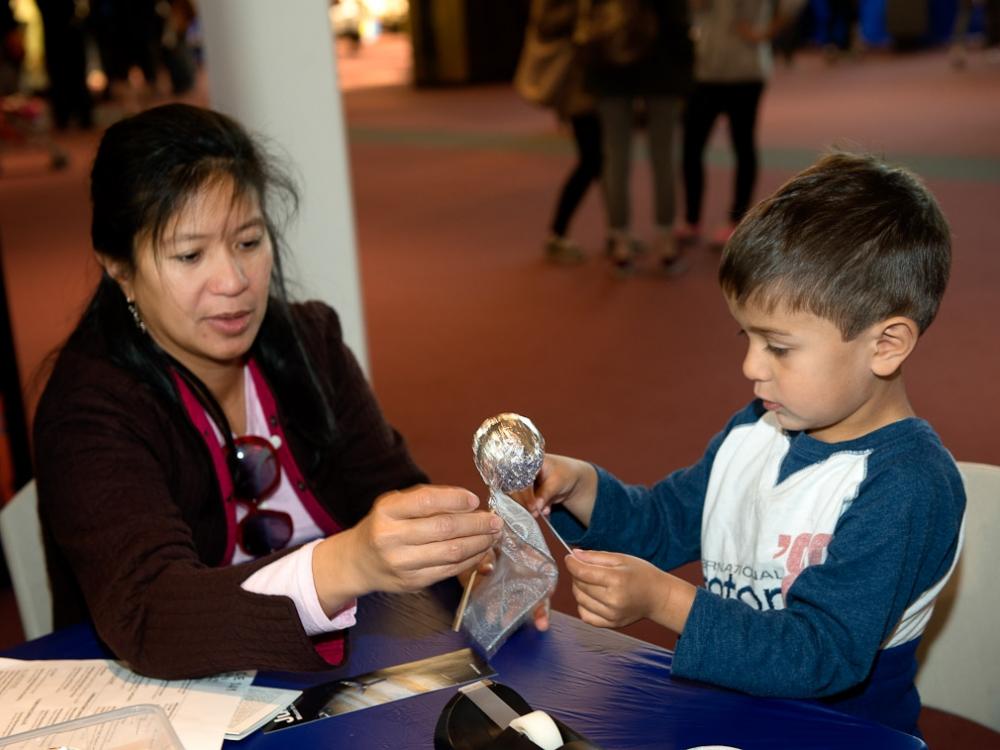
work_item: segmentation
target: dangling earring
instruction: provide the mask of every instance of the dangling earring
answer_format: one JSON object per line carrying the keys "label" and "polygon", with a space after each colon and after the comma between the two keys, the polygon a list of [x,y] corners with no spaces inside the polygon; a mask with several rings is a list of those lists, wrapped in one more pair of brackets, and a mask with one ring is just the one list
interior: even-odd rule
{"label": "dangling earring", "polygon": [[127,306],[137,328],[144,334],[148,332],[135,303],[134,300],[127,300]]}

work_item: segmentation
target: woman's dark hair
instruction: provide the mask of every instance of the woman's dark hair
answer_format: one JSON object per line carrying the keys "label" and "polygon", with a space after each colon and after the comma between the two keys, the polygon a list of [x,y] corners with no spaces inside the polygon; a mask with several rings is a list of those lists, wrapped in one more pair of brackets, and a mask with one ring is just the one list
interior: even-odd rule
{"label": "woman's dark hair", "polygon": [[[172,218],[205,186],[223,178],[232,184],[234,202],[251,195],[257,198],[272,242],[274,259],[267,312],[251,352],[287,406],[288,415],[318,453],[335,437],[332,411],[291,317],[282,266],[283,243],[279,227],[297,210],[298,198],[294,183],[255,140],[233,119],[214,111],[183,104],[169,104],[148,110],[112,125],[103,135],[91,173],[92,241],[95,251],[134,270],[137,241],[149,238],[155,251]],[[119,285],[105,271],[71,339],[97,331],[104,338],[113,363],[132,372],[167,401],[181,408],[164,352],[136,326]]]}

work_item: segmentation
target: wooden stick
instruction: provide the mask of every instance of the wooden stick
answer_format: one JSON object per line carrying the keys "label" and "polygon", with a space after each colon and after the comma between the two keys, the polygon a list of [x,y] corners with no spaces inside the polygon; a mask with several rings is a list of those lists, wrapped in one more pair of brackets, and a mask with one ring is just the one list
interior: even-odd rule
{"label": "wooden stick", "polygon": [[549,529],[555,538],[566,550],[569,555],[573,555],[573,551],[555,528],[549,516],[544,514],[539,515],[547,525]]}
{"label": "wooden stick", "polygon": [[452,628],[454,632],[459,632],[461,623],[465,613],[478,571],[478,568],[473,570],[472,574],[467,582],[455,616]]}
{"label": "wooden stick", "polygon": [[[458,632],[460,628],[478,572],[478,564],[467,582],[456,613],[452,628],[454,632]],[[495,512],[491,501],[490,508],[490,512]]]}

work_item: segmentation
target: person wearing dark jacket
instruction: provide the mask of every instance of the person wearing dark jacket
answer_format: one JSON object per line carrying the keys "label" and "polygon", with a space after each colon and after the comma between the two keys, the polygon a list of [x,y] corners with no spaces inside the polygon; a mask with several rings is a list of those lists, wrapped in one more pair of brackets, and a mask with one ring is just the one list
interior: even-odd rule
{"label": "person wearing dark jacket", "polygon": [[499,531],[499,519],[479,509],[477,497],[464,489],[426,486],[400,435],[389,426],[341,334],[336,314],[322,303],[292,304],[285,295],[275,210],[294,205],[294,189],[235,120],[208,110],[176,103],[149,110],[111,126],[101,142],[91,175],[92,243],[104,272],[87,310],[61,351],[38,408],[34,428],[39,507],[45,537],[57,628],[89,616],[102,640],[137,672],[157,677],[184,678],[242,669],[311,670],[342,662],[358,598],[371,591],[412,591],[469,569],[489,550]]}
{"label": "person wearing dark jacket", "polygon": [[65,130],[75,118],[80,127],[87,129],[93,126],[93,104],[86,80],[86,65],[84,19],[78,14],[76,3],[72,0],[35,0],[42,19],[46,68],[49,79],[49,93],[54,123],[57,129]]}
{"label": "person wearing dark jacket", "polygon": [[632,269],[635,244],[630,236],[629,185],[632,136],[636,105],[641,104],[644,109],[653,179],[655,231],[652,245],[657,262],[667,271],[677,270],[678,253],[673,236],[675,210],[674,191],[675,171],[673,148],[675,128],[684,98],[691,89],[693,80],[693,47],[689,34],[690,20],[687,0],[639,0],[627,4],[646,15],[641,25],[655,28],[656,33],[632,61],[623,64],[594,55],[589,66],[586,86],[597,96],[602,128],[604,161],[603,184],[609,227],[609,250],[614,264],[621,273]]}

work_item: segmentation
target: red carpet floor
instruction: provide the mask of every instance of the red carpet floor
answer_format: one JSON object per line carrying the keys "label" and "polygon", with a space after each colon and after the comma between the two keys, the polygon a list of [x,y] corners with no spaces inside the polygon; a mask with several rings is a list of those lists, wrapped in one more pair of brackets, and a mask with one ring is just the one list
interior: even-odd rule
{"label": "red carpet floor", "polygon": [[[644,271],[627,280],[614,279],[602,259],[603,217],[596,190],[589,195],[572,229],[592,256],[579,268],[556,268],[542,262],[541,244],[556,191],[572,160],[568,144],[546,113],[523,105],[506,85],[422,92],[399,86],[355,90],[345,94],[372,376],[384,408],[436,482],[480,486],[470,455],[471,434],[483,418],[505,410],[531,415],[545,435],[551,451],[588,458],[635,482],[648,482],[697,458],[712,435],[752,394],[739,372],[743,345],[714,282],[718,254],[704,247],[692,252],[689,272],[669,280]],[[933,423],[957,459],[1000,464],[995,426],[1000,420],[1000,296],[1000,95],[1000,65],[975,57],[965,71],[952,71],[943,52],[906,56],[873,55],[854,63],[826,66],[818,56],[802,55],[794,69],[779,69],[765,96],[760,127],[762,170],[757,192],[762,197],[833,144],[873,151],[918,170],[938,197],[955,233],[952,283],[940,313],[906,370],[910,395],[917,412]],[[40,364],[72,327],[97,273],[89,252],[86,176],[97,134],[74,134],[65,141],[73,159],[67,172],[48,173],[42,155],[7,154],[0,183],[0,221],[4,265],[26,398],[32,410],[42,383]],[[723,218],[732,180],[723,128],[719,126],[711,155],[707,223]],[[649,175],[640,151],[633,177],[634,229],[640,237],[651,233]],[[658,629],[640,623],[628,632],[669,646],[674,640]],[[997,736],[983,732],[963,740],[984,748]],[[567,589],[556,596],[557,608],[573,611]],[[963,736],[948,728],[949,738],[931,746],[956,746]]]}

